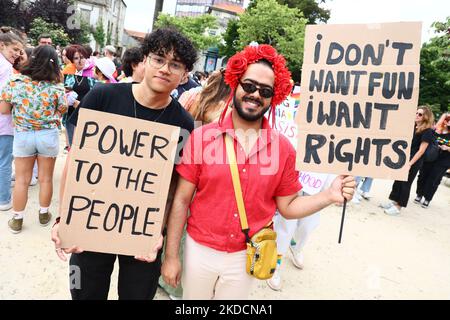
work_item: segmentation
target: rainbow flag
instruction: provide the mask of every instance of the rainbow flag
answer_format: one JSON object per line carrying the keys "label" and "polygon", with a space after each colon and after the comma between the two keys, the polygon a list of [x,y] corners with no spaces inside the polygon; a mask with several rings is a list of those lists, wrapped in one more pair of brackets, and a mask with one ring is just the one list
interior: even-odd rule
{"label": "rainbow flag", "polygon": [[300,93],[294,93],[290,95],[290,98],[293,104],[294,108],[298,108],[300,104]]}

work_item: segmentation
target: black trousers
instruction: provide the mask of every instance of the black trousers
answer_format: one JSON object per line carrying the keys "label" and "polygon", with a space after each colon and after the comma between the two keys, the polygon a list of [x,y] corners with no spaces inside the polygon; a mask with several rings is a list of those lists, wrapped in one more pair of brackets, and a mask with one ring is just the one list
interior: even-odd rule
{"label": "black trousers", "polygon": [[395,181],[393,185],[391,193],[389,199],[398,203],[401,207],[406,208],[409,201],[410,194],[412,185],[423,163],[422,159],[417,162],[410,168],[408,177],[408,181],[404,182],[399,181]]}
{"label": "black trousers", "polygon": [[423,196],[427,201],[431,202],[434,196],[438,189],[443,177],[448,169],[448,164],[439,160],[435,162],[426,162],[421,168],[417,184],[417,190],[416,192],[418,196]]}
{"label": "black trousers", "polygon": [[107,300],[110,286],[110,280],[117,256],[119,260],[119,269],[118,290],[119,300],[152,300],[156,293],[161,266],[161,251],[156,261],[152,263],[146,263],[133,259],[135,257],[110,254],[87,252],[80,254],[73,254],[70,260],[70,268],[71,272],[70,276],[71,294],[73,300]]}

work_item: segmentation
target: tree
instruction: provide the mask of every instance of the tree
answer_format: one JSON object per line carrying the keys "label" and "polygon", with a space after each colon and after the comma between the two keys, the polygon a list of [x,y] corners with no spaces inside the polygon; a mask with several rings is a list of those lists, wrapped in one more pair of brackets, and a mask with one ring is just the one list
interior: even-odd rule
{"label": "tree", "polygon": [[289,68],[295,81],[300,81],[303,58],[303,50],[304,44],[305,28],[307,21],[303,16],[298,9],[281,5],[275,0],[258,0],[256,5],[252,9],[245,12],[241,17],[238,30],[240,49],[254,41],[260,44],[269,44],[275,47],[280,53],[284,55],[288,63]]}
{"label": "tree", "polygon": [[95,29],[92,32],[93,37],[97,44],[97,48],[96,49],[98,50],[104,47],[105,47],[106,37],[104,28],[103,24],[103,20],[100,18],[97,23],[97,25]]}
{"label": "tree", "polygon": [[118,47],[119,45],[119,30],[118,26],[116,26],[115,35],[115,46]]}
{"label": "tree", "polygon": [[71,30],[76,32],[74,32],[68,33],[72,43],[80,44],[84,45],[85,44],[89,44],[91,40],[92,30],[90,24],[85,21],[81,20],[80,19],[79,25],[79,29],[73,29]]}
{"label": "tree", "polygon": [[36,18],[31,24],[30,29],[28,34],[32,41],[33,46],[38,44],[38,38],[41,34],[45,33],[50,35],[54,44],[63,47],[67,46],[70,42],[70,39],[68,35],[61,26],[56,23],[51,23],[47,22],[40,18]]}
{"label": "tree", "polygon": [[434,112],[439,113],[450,111],[450,17],[444,22],[435,22],[433,26],[440,35],[433,38],[423,46],[421,54],[420,99],[418,103],[431,105]]}
{"label": "tree", "polygon": [[25,26],[28,30],[31,26],[31,22],[38,18],[40,18],[45,21],[57,24],[63,28],[68,35],[77,31],[72,30],[68,27],[67,23],[71,14],[67,12],[69,7],[73,4],[73,0],[36,0],[29,3],[27,11],[31,19],[29,22],[30,26]]}
{"label": "tree", "polygon": [[17,13],[20,9],[19,4],[12,0],[0,0],[0,26],[8,26],[16,28],[20,27],[20,25],[17,18],[17,17],[21,15]]}
{"label": "tree", "polygon": [[28,11],[26,0],[0,0],[0,26],[7,26],[12,27],[23,32],[28,32],[27,26],[29,26],[32,21],[31,17]]}
{"label": "tree", "polygon": [[[52,25],[56,25],[58,30],[62,28],[66,34],[70,37],[70,42],[74,43],[85,44],[90,42],[91,27],[88,22],[81,20],[81,15],[75,12],[74,0],[36,0],[32,1],[24,0],[0,0],[0,19],[2,24],[6,24],[28,33],[33,28],[32,24],[38,18]],[[42,33],[51,33],[49,29],[42,29]]]}
{"label": "tree", "polygon": [[239,27],[239,19],[233,19],[228,22],[227,29],[223,35],[223,39],[225,44],[219,44],[219,56],[226,57],[230,57],[234,55],[238,51],[239,43],[239,35],[238,31]]}
{"label": "tree", "polygon": [[211,15],[202,15],[194,17],[177,17],[166,14],[160,14],[155,24],[156,28],[173,27],[190,39],[194,45],[198,50],[205,50],[210,47],[217,46],[220,40],[220,36],[210,35],[208,30],[217,28],[217,18]]}
{"label": "tree", "polygon": [[108,31],[106,41],[106,42],[109,46],[111,43],[112,35],[112,31]]}
{"label": "tree", "polygon": [[[277,0],[278,3],[282,5],[286,5],[290,8],[297,8],[302,12],[304,17],[308,20],[308,24],[316,24],[320,22],[326,23],[330,17],[330,11],[322,8],[320,6],[321,3],[325,3],[326,0],[318,0],[320,1],[312,0]],[[252,0],[248,6],[248,10],[252,10],[257,4],[258,0]]]}
{"label": "tree", "polygon": [[[53,25],[57,25],[58,30],[62,28],[66,34],[70,37],[70,42],[74,43],[85,44],[90,42],[91,27],[88,22],[82,20],[80,14],[75,12],[74,0],[37,0],[33,1],[19,0],[15,1],[11,0],[0,0],[0,21],[6,21],[13,20],[7,24],[27,32],[33,28],[32,23],[38,18]],[[6,15],[3,19],[3,8],[11,8],[4,11]],[[43,30],[43,33],[51,33],[50,30]],[[72,7],[73,10],[68,10]]]}

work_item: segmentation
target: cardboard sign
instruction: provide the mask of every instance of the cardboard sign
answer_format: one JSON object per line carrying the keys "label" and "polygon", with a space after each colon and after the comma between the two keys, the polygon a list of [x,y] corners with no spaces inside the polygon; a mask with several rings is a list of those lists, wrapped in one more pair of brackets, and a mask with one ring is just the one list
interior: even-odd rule
{"label": "cardboard sign", "polygon": [[306,29],[304,63],[302,72],[301,105],[296,118],[299,129],[299,135],[297,152],[297,169],[325,173],[347,174],[359,176],[407,181],[411,144],[416,110],[418,106],[421,38],[421,23],[415,22],[396,23],[349,25],[309,25]]}
{"label": "cardboard sign", "polygon": [[135,256],[147,256],[160,236],[173,169],[180,129],[172,126],[92,110],[82,109],[79,114],[78,124],[70,156],[67,178],[62,206],[62,212],[59,232],[63,248],[69,248],[76,245],[87,251]]}
{"label": "cardboard sign", "polygon": [[[297,138],[298,130],[295,122],[296,114],[297,113],[300,100],[300,96],[295,94],[290,96],[287,100],[277,107],[275,111],[275,115],[276,127],[278,131],[288,138],[295,148],[297,148]],[[326,187],[326,183],[329,175],[317,173],[301,171],[300,174],[300,181],[303,187],[302,191],[303,191],[309,195],[314,195],[319,193]]]}

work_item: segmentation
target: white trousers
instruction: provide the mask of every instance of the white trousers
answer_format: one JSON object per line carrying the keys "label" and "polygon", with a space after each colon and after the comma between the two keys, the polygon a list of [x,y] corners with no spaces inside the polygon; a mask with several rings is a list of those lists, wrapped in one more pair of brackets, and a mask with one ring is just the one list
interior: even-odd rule
{"label": "white trousers", "polygon": [[285,256],[287,252],[290,245],[292,239],[294,239],[296,243],[295,251],[301,251],[304,247],[312,232],[319,226],[320,222],[320,212],[310,216],[302,219],[294,220],[288,220],[282,217],[281,214],[277,214],[274,219],[274,229],[277,234],[277,248],[278,254]]}
{"label": "white trousers", "polygon": [[212,249],[195,242],[188,234],[185,242],[183,274],[182,278],[183,296],[183,300],[247,300],[251,291],[254,277],[249,276],[246,272],[246,251],[242,251],[235,253],[228,253]]}

